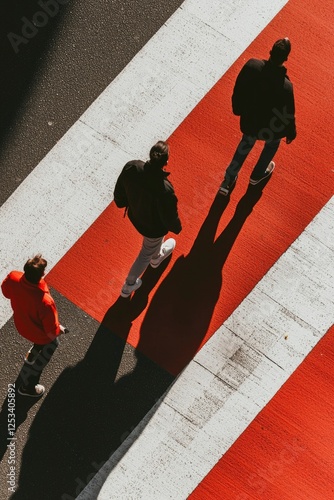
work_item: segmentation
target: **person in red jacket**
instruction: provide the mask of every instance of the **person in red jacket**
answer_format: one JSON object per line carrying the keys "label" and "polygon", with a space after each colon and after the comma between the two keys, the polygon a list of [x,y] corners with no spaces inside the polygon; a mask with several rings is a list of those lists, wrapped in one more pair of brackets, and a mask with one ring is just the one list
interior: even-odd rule
{"label": "person in red jacket", "polygon": [[24,264],[24,272],[16,271],[11,271],[1,284],[2,294],[11,301],[14,323],[20,335],[33,343],[24,360],[26,367],[24,381],[17,391],[22,395],[34,397],[42,396],[45,391],[45,387],[39,383],[41,373],[51,358],[59,343],[58,336],[69,331],[59,323],[57,308],[48,287],[43,278],[47,262],[39,253]]}

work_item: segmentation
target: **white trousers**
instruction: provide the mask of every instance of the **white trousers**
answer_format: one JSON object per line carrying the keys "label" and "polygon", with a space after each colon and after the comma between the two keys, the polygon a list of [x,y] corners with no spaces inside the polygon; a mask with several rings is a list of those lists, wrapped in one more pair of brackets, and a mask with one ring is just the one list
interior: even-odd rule
{"label": "white trousers", "polygon": [[150,263],[151,259],[155,259],[159,257],[162,244],[164,240],[164,236],[157,238],[153,238],[143,237],[143,242],[142,247],[137,257],[132,266],[126,279],[127,284],[133,284],[136,280],[146,269]]}

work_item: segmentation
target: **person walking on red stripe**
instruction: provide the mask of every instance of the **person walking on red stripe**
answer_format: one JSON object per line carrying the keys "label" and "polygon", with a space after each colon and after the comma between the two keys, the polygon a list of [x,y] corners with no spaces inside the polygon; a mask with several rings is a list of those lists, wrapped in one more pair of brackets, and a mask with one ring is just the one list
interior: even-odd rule
{"label": "person walking on red stripe", "polygon": [[287,144],[291,143],[296,137],[295,110],[293,86],[287,75],[287,71],[283,64],[288,58],[291,48],[291,44],[288,38],[276,40],[271,50],[269,60],[250,59],[242,68],[236,80],[232,97],[233,114],[240,116],[240,128],[243,135],[230,164],[226,170],[224,179],[219,189],[219,193],[227,196],[237,180],[238,174],[247,156],[257,140],[264,141],[264,147],[250,177],[250,184],[255,185],[271,175],[275,167],[273,160],[274,156],[278,149],[282,138],[286,137]]}
{"label": "person walking on red stripe", "polygon": [[127,163],[118,178],[114,190],[114,199],[117,207],[124,208],[132,224],[143,237],[142,247],[128,274],[121,291],[121,296],[127,298],[142,285],[142,281],[139,276],[145,271],[149,264],[154,268],[158,267],[174,250],[176,243],[175,238],[164,239],[166,234],[170,231],[178,235],[182,228],[178,213],[177,205],[178,201],[171,183],[168,178],[170,174],[164,170],[169,158],[169,145],[163,141],[159,141],[151,148],[148,161],[134,160]]}
{"label": "person walking on red stripe", "polygon": [[10,300],[13,311],[14,322],[19,335],[34,343],[24,358],[25,366],[23,373],[23,385],[18,388],[19,394],[32,397],[38,397],[44,395],[45,387],[39,383],[42,371],[49,362],[59,343],[58,336],[69,331],[59,323],[57,309],[48,287],[43,278],[47,262],[39,253],[24,264],[24,272],[16,271],[11,271],[1,284],[2,294]]}

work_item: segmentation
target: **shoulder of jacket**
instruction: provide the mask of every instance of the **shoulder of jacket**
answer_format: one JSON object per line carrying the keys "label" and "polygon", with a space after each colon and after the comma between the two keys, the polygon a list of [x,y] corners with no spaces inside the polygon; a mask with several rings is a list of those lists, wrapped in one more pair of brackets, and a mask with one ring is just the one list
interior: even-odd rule
{"label": "shoulder of jacket", "polygon": [[52,297],[49,291],[44,290],[44,292],[42,300],[42,306],[48,308],[55,305],[54,299]]}
{"label": "shoulder of jacket", "polygon": [[164,179],[164,183],[165,193],[168,194],[175,194],[174,187],[170,180],[166,177]]}
{"label": "shoulder of jacket", "polygon": [[293,85],[288,76],[286,75],[285,74],[284,83],[284,91],[285,91],[289,93],[293,93]]}
{"label": "shoulder of jacket", "polygon": [[264,67],[266,61],[262,59],[250,58],[245,65],[245,67],[251,68],[254,69],[259,69]]}
{"label": "shoulder of jacket", "polygon": [[35,288],[39,290],[45,294],[50,294],[49,288],[45,280],[43,279],[41,279],[38,284],[34,285]]}
{"label": "shoulder of jacket", "polygon": [[8,278],[14,281],[19,281],[22,277],[24,273],[20,271],[14,271],[16,270],[12,271],[8,274]]}
{"label": "shoulder of jacket", "polygon": [[136,169],[141,168],[143,167],[145,163],[143,161],[139,160],[132,160],[128,162],[124,165],[123,171],[127,171],[132,169],[132,170]]}

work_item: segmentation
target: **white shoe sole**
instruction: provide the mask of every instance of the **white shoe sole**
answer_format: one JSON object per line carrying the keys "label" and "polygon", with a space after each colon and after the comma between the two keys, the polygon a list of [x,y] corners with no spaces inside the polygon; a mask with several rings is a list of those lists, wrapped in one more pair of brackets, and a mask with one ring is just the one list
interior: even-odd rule
{"label": "white shoe sole", "polygon": [[271,161],[269,165],[273,165],[270,171],[271,172],[268,172],[261,178],[257,180],[255,180],[251,178],[250,179],[249,183],[252,185],[256,185],[264,180],[270,176],[273,172],[275,168],[275,163]]}
{"label": "white shoe sole", "polygon": [[142,280],[139,278],[138,277],[136,284],[131,290],[125,292],[122,288],[120,295],[121,295],[121,297],[125,298],[129,297],[132,293],[139,289],[142,284]]}
{"label": "white shoe sole", "polygon": [[162,246],[172,240],[173,241],[169,244],[171,245],[167,250],[165,254],[158,259],[152,260],[151,260],[150,264],[152,268],[156,268],[159,267],[162,262],[170,255],[171,255],[174,250],[176,245],[176,241],[172,238],[171,238],[165,241]]}
{"label": "white shoe sole", "polygon": [[230,192],[236,183],[238,176],[237,174],[234,180],[228,188],[223,188],[221,185],[218,191],[218,193],[224,195],[222,196],[226,196],[230,194]]}

